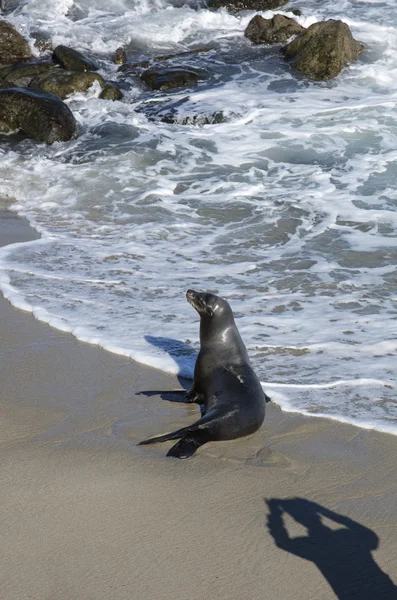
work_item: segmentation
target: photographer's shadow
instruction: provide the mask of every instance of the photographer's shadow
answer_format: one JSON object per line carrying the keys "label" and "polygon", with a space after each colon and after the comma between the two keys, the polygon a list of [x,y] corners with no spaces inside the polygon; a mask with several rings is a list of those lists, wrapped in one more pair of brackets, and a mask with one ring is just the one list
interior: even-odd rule
{"label": "photographer's shadow", "polygon": [[[319,569],[333,590],[339,600],[372,600],[376,598],[388,600],[397,600],[397,588],[387,574],[382,571],[373,558],[371,552],[376,549],[379,543],[378,536],[371,530],[355,521],[308,500],[300,498],[266,500],[269,510],[267,525],[269,531],[278,547],[297,556],[313,562]],[[293,538],[289,536],[284,519],[286,513],[307,529],[307,535]],[[323,517],[333,521],[339,528],[333,529],[323,522]]]}

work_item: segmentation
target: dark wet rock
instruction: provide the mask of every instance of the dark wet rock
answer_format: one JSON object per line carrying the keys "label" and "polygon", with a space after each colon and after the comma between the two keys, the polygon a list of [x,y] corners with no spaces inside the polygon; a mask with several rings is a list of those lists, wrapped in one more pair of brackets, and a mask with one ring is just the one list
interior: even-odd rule
{"label": "dark wet rock", "polygon": [[203,78],[203,73],[190,68],[178,67],[154,67],[145,71],[141,74],[141,78],[148,87],[155,90],[168,90],[189,85],[193,85]]}
{"label": "dark wet rock", "polygon": [[52,62],[44,61],[39,61],[32,63],[18,63],[8,67],[6,72],[1,76],[8,82],[8,86],[23,87],[28,87],[32,80],[44,74],[48,75],[51,72],[59,69]]}
{"label": "dark wet rock", "polygon": [[34,31],[29,34],[34,40],[34,46],[42,52],[44,52],[52,49],[52,41],[51,36],[48,32],[40,31]]}
{"label": "dark wet rock", "polygon": [[125,63],[120,66],[117,70],[119,72],[127,72],[136,73],[143,70],[148,68],[155,62],[157,62],[155,60],[151,61],[152,60],[145,60],[141,61],[132,63]]}
{"label": "dark wet rock", "polygon": [[57,69],[38,77],[31,81],[30,88],[40,89],[44,91],[55,95],[63,99],[69,95],[78,92],[85,92],[92,86],[95,81],[99,82],[101,88],[105,88],[105,81],[101,75],[91,72],[83,72],[65,71],[61,69]]}
{"label": "dark wet rock", "polygon": [[292,61],[294,68],[311,79],[318,80],[328,80],[336,77],[347,63],[356,59],[364,46],[354,39],[347,24],[339,20],[329,20],[312,24],[305,32],[283,48],[285,58]]}
{"label": "dark wet rock", "polygon": [[13,10],[17,7],[20,2],[20,0],[0,0],[0,13],[5,13],[9,12]]}
{"label": "dark wet rock", "polygon": [[158,121],[176,125],[194,125],[201,126],[211,124],[216,124],[225,122],[229,117],[222,111],[210,111],[207,109],[200,112],[200,106],[191,101],[190,97],[188,96],[176,101],[167,101],[162,102],[154,101],[146,101],[136,108],[136,111],[144,114],[150,121]]}
{"label": "dark wet rock", "polygon": [[122,100],[124,96],[122,92],[119,87],[109,82],[106,82],[100,94],[99,93],[99,98],[103,99],[116,101],[118,100]]}
{"label": "dark wet rock", "polygon": [[5,21],[0,21],[0,64],[11,64],[11,63],[31,58],[31,51],[27,42],[23,37],[12,25]]}
{"label": "dark wet rock", "polygon": [[288,41],[292,36],[300,34],[306,30],[293,19],[276,13],[271,19],[266,19],[259,15],[256,15],[248,24],[244,33],[245,36],[253,42],[257,44],[273,44]]}
{"label": "dark wet rock", "polygon": [[0,90],[0,131],[5,132],[20,130],[29,137],[50,144],[57,141],[68,141],[74,136],[76,129],[76,122],[72,113],[65,103],[54,95],[39,91],[35,91],[24,88],[6,88]]}
{"label": "dark wet rock", "polygon": [[286,4],[288,0],[207,0],[207,5],[211,8],[225,8],[231,12],[238,12],[242,10],[254,10],[261,11],[272,10],[280,7]]}
{"label": "dark wet rock", "polygon": [[228,120],[223,111],[216,111],[212,113],[195,114],[184,116],[173,115],[172,113],[166,113],[158,116],[159,120],[170,124],[181,125],[193,125],[198,126],[211,125],[216,124],[223,123]]}
{"label": "dark wet rock", "polygon": [[292,9],[291,12],[296,16],[302,16],[302,11],[299,9]]}
{"label": "dark wet rock", "polygon": [[5,88],[9,87],[9,83],[2,78],[0,76],[0,89],[3,88]]}
{"label": "dark wet rock", "polygon": [[126,50],[122,47],[120,47],[116,49],[113,60],[114,64],[122,64],[126,63],[127,59]]}
{"label": "dark wet rock", "polygon": [[123,64],[119,67],[118,71],[123,72],[138,72],[143,69],[146,69],[158,62],[162,62],[171,61],[175,59],[179,59],[181,57],[188,57],[195,54],[200,53],[206,53],[215,49],[211,47],[201,47],[194,49],[190,50],[172,54],[157,56],[150,59],[132,63],[127,63]]}
{"label": "dark wet rock", "polygon": [[66,70],[83,72],[90,71],[95,71],[98,69],[98,65],[94,61],[75,50],[59,44],[54,50],[53,55],[53,60],[61,65]]}

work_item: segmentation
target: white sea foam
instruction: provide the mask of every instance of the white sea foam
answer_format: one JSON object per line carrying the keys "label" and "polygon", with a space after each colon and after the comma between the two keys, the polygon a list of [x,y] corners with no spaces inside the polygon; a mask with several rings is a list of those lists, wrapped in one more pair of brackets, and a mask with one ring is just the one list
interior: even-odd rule
{"label": "white sea foam", "polygon": [[[188,59],[207,70],[208,78],[195,89],[152,95],[132,81],[123,102],[101,101],[98,87],[66,99],[79,124],[79,137],[71,142],[48,147],[31,141],[4,141],[0,149],[0,195],[16,199],[13,209],[26,216],[42,235],[42,240],[0,249],[0,287],[12,303],[57,328],[73,333],[76,337],[170,372],[191,376],[198,344],[198,319],[184,299],[186,288],[210,289],[230,299],[241,332],[266,390],[284,409],[325,416],[397,434],[397,411],[395,365],[396,346],[397,180],[397,10],[391,0],[383,7],[370,3],[306,1],[304,15],[297,20],[304,26],[326,18],[343,18],[366,47],[362,56],[331,83],[310,83],[294,74],[278,53],[252,46],[242,35],[253,13],[229,14],[224,10],[208,11],[201,2],[104,0],[31,0],[14,12],[9,18],[26,36],[41,28],[49,34],[53,44],[63,43],[98,56],[103,76],[118,78],[110,59],[115,49],[125,43],[131,60],[205,46],[217,49]],[[222,123],[201,126],[172,124],[151,120],[143,109],[155,100],[158,107],[178,102],[177,118],[221,112],[228,118]]]}

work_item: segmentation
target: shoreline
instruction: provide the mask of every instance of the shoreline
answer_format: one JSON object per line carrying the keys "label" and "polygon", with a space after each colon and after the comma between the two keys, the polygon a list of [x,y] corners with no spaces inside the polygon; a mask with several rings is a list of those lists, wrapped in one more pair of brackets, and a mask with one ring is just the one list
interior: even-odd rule
{"label": "shoreline", "polygon": [[[395,463],[397,437],[329,419],[285,412],[269,404],[265,423],[256,435],[231,442],[207,444],[191,459],[184,461],[164,457],[170,444],[138,447],[139,440],[193,421],[198,408],[137,394],[144,389],[168,389],[178,386],[177,378],[79,340],[38,321],[31,314],[14,308],[0,295],[2,385],[0,395],[0,475],[4,484],[0,493],[5,525],[3,546],[6,550],[0,560],[4,594],[7,600],[54,598],[58,600],[163,599],[199,600],[213,596],[220,600],[240,600],[265,597],[280,600],[290,597],[292,585],[296,600],[338,598],[397,599],[397,467]],[[35,234],[26,221],[10,211],[0,210],[0,244],[24,241]],[[331,565],[326,570],[319,559],[324,545]],[[321,545],[311,528],[317,527],[321,513]],[[305,557],[292,542],[297,539],[308,549]],[[328,554],[333,545],[338,551],[333,555]],[[343,554],[345,566],[337,562]]]}
{"label": "shoreline", "polygon": [[[289,388],[297,389],[294,385],[266,382],[266,392],[273,398],[275,404],[286,414],[301,416],[307,418],[323,419],[366,430],[378,432],[389,435],[397,436],[397,430],[384,424],[383,421],[373,425],[374,420],[368,421],[357,419],[357,423],[340,415],[330,415],[322,413],[313,413],[300,409],[296,409],[288,404],[283,406],[277,402],[278,390],[282,391]],[[0,247],[15,243],[23,243],[33,241],[41,238],[41,234],[29,222],[26,218],[13,211],[9,210],[10,202],[0,198]],[[41,319],[37,321],[44,325],[70,336],[82,343],[99,348],[110,354],[123,357],[126,361],[132,361],[143,369],[152,369],[160,372],[166,377],[177,378],[189,383],[188,378],[173,374],[146,363],[142,363],[124,353],[113,351],[104,345],[98,344],[83,338],[76,338],[72,332],[61,328],[57,328],[48,322]],[[33,314],[22,306],[10,302],[0,291],[0,297],[9,302],[14,309]],[[328,388],[341,385],[341,381],[334,384],[329,384],[314,386]],[[1,225],[1,221],[6,219],[10,230],[6,231]],[[357,383],[358,386],[364,383]],[[303,386],[304,390],[308,388]]]}

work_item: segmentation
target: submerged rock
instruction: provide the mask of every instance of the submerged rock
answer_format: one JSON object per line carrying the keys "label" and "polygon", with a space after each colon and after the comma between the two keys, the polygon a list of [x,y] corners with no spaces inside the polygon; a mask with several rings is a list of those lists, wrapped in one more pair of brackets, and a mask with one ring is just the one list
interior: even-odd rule
{"label": "submerged rock", "polygon": [[336,77],[347,63],[356,59],[364,46],[354,39],[347,24],[339,20],[329,20],[311,25],[305,32],[283,48],[285,58],[292,61],[294,68],[308,77],[315,80],[328,80]]}
{"label": "submerged rock", "polygon": [[5,132],[20,130],[29,137],[50,144],[57,141],[68,141],[74,136],[76,129],[76,122],[72,113],[65,103],[56,96],[40,91],[35,91],[22,88],[6,88],[0,90],[0,131]]}
{"label": "submerged rock", "polygon": [[214,8],[225,8],[231,12],[238,12],[242,10],[254,10],[261,11],[272,10],[280,7],[287,3],[288,0],[207,0],[207,6]]}
{"label": "submerged rock", "polygon": [[153,67],[141,73],[141,78],[148,87],[155,90],[165,90],[196,84],[199,80],[203,78],[203,73],[190,68],[180,67]]}
{"label": "submerged rock", "polygon": [[118,100],[122,100],[124,96],[122,92],[119,88],[119,87],[109,82],[105,82],[105,84],[100,94],[99,93],[99,98],[103,99],[116,101]]}
{"label": "submerged rock", "polygon": [[207,53],[215,49],[212,47],[200,47],[195,49],[171,54],[156,56],[152,58],[132,63],[124,62],[118,69],[118,71],[123,72],[131,72],[136,73],[143,69],[146,69],[154,65],[158,62],[163,62],[172,61],[175,59],[183,58],[192,56],[199,53]]}
{"label": "submerged rock", "polygon": [[69,95],[78,92],[85,92],[92,86],[95,81],[99,82],[102,89],[106,86],[105,81],[101,75],[91,72],[81,72],[67,71],[60,69],[54,69],[52,72],[37,77],[31,81],[30,87],[42,90],[64,99]]}
{"label": "submerged rock", "polygon": [[8,87],[12,86],[21,87],[28,87],[32,80],[45,73],[47,76],[49,72],[59,69],[53,63],[53,62],[37,61],[38,62],[26,63],[18,63],[13,65],[5,70],[0,70],[1,71],[0,75],[8,82]]}
{"label": "submerged rock", "polygon": [[23,37],[12,25],[5,21],[0,21],[0,64],[10,64],[14,62],[28,59],[32,57],[30,48],[27,42]]}
{"label": "submerged rock", "polygon": [[200,106],[191,101],[190,97],[188,96],[181,99],[174,101],[165,100],[164,102],[152,101],[146,101],[136,108],[136,111],[145,114],[148,119],[152,121],[158,121],[176,125],[192,125],[201,126],[211,124],[216,124],[225,122],[228,118],[223,111],[200,110]]}
{"label": "submerged rock", "polygon": [[127,59],[126,50],[122,47],[120,47],[116,49],[113,60],[114,64],[122,64],[126,63]]}
{"label": "submerged rock", "polygon": [[48,32],[42,31],[32,31],[29,36],[34,39],[34,46],[43,52],[52,49],[52,43],[51,36]]}
{"label": "submerged rock", "polygon": [[20,0],[0,0],[0,12],[9,12],[13,10],[17,7],[20,2]]}
{"label": "submerged rock", "polygon": [[287,41],[294,35],[298,35],[306,30],[293,19],[276,13],[271,19],[265,19],[260,15],[256,15],[248,24],[244,33],[245,36],[253,42],[257,44],[273,44]]}
{"label": "submerged rock", "polygon": [[53,55],[53,60],[61,65],[66,70],[83,72],[90,71],[94,71],[98,70],[98,66],[94,61],[75,50],[66,46],[60,45],[55,48]]}

